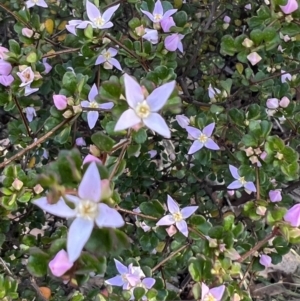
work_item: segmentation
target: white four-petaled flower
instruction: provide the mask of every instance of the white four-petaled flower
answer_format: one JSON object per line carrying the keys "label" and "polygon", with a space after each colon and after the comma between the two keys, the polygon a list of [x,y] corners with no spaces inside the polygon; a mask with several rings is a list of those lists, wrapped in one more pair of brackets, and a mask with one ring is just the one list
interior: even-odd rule
{"label": "white four-petaled flower", "polygon": [[110,47],[108,50],[104,49],[98,57],[95,63],[95,65],[103,64],[104,62],[104,68],[107,69],[112,69],[113,66],[121,71],[122,71],[122,68],[118,60],[113,57],[116,56],[118,52],[116,49]]}
{"label": "white four-petaled flower", "polygon": [[245,180],[245,178],[240,176],[237,168],[231,165],[229,165],[229,167],[231,174],[235,180],[235,181],[232,182],[227,188],[231,190],[232,189],[237,189],[243,187],[248,190],[252,192],[256,192],[256,188],[253,182],[249,182]]}
{"label": "white four-petaled flower", "polygon": [[151,13],[147,11],[143,10],[140,10],[154,23],[158,23],[174,14],[175,13],[177,12],[177,9],[171,9],[167,11],[164,14],[163,7],[160,0],[157,0],[155,4],[153,12]]}
{"label": "white four-petaled flower", "polygon": [[103,203],[99,203],[102,195],[101,188],[101,180],[96,163],[92,162],[87,169],[78,188],[78,197],[73,195],[65,195],[65,199],[74,205],[74,209],[72,209],[68,206],[63,198],[60,198],[58,202],[54,204],[50,204],[47,199],[47,197],[42,197],[32,202],[50,214],[65,218],[74,218],[69,230],[67,240],[67,250],[70,262],[73,262],[78,259],[84,246],[88,240],[92,232],[95,223],[100,228],[105,227],[118,228],[124,226],[124,221],[121,215],[114,209]]}
{"label": "white four-petaled flower", "polygon": [[38,6],[46,8],[48,7],[47,3],[43,0],[29,0],[25,2],[27,8],[30,8],[36,5],[37,6]]}

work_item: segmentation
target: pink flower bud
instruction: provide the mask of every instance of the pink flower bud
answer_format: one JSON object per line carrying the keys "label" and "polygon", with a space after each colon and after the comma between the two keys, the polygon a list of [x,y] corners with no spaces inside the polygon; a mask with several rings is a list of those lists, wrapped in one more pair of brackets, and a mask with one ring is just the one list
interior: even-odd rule
{"label": "pink flower bud", "polygon": [[6,56],[5,52],[9,52],[9,50],[7,48],[0,46],[0,59],[6,59],[7,58],[7,54]]}
{"label": "pink flower bud", "polygon": [[262,57],[256,52],[252,52],[254,53],[250,53],[247,57],[247,58],[253,66],[255,65],[262,60]]}
{"label": "pink flower bud", "polygon": [[78,137],[76,140],[76,145],[79,146],[86,146],[86,142],[85,141],[82,137]]}
{"label": "pink flower bud", "polygon": [[231,19],[229,16],[225,16],[223,20],[225,23],[230,23]]}
{"label": "pink flower bud", "polygon": [[95,162],[98,163],[102,164],[101,160],[98,158],[94,156],[89,154],[90,155],[87,155],[83,161],[83,165],[87,163]]}
{"label": "pink flower bud", "polygon": [[21,188],[23,187],[23,182],[17,178],[16,178],[12,184],[12,187],[16,190],[18,191],[22,189]]}
{"label": "pink flower bud", "polygon": [[271,202],[280,202],[282,199],[281,191],[279,190],[270,190],[269,193],[269,197]]}
{"label": "pink flower bud", "polygon": [[22,35],[26,37],[31,38],[32,37],[34,33],[33,30],[32,30],[28,28],[23,28],[22,31]]}
{"label": "pink flower bud", "polygon": [[53,95],[53,99],[55,107],[59,110],[65,110],[67,107],[67,97],[64,95]]}
{"label": "pink flower bud", "polygon": [[177,230],[175,226],[173,225],[170,226],[170,227],[166,229],[167,232],[170,237],[171,237],[177,233]]}
{"label": "pink flower bud", "polygon": [[277,109],[279,106],[279,100],[276,98],[269,98],[268,100],[267,98],[266,106],[270,109]]}
{"label": "pink flower bud", "polygon": [[49,263],[49,267],[53,275],[57,277],[60,277],[65,274],[65,272],[69,270],[73,265],[73,262],[70,262],[67,252],[64,250],[60,250],[56,255]]}
{"label": "pink flower bud", "polygon": [[288,0],[287,4],[284,6],[280,6],[281,10],[286,14],[290,14],[297,10],[298,8],[298,4],[297,0]]}
{"label": "pink flower bud", "polygon": [[173,17],[170,17],[163,19],[160,24],[161,24],[161,26],[164,32],[169,32],[171,27],[176,26],[175,22],[174,21]]}
{"label": "pink flower bud", "polygon": [[267,155],[268,154],[264,151],[263,151],[260,156],[260,159],[264,161],[266,159]]}
{"label": "pink flower bud", "polygon": [[266,266],[264,267],[268,267],[272,264],[271,263],[272,260],[270,256],[266,255],[262,254],[264,255],[261,255],[259,262],[260,264]]}
{"label": "pink flower bud", "polygon": [[186,128],[189,124],[190,123],[190,119],[184,115],[176,115],[176,120],[178,123],[182,128]]}
{"label": "pink flower bud", "polygon": [[288,106],[290,102],[290,100],[286,97],[284,97],[280,100],[279,105],[283,108],[289,107]]}
{"label": "pink flower bud", "polygon": [[110,181],[108,179],[105,179],[101,180],[101,200],[105,200],[110,198],[112,194],[112,191],[110,187]]}

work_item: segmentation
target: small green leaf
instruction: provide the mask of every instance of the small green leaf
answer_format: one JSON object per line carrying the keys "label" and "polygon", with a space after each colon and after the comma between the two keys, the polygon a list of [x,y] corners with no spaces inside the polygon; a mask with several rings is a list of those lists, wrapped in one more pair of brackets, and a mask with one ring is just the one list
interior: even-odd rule
{"label": "small green leaf", "polygon": [[133,132],[132,136],[135,142],[139,144],[143,144],[147,139],[147,132],[145,128],[142,128],[137,131],[138,132]]}
{"label": "small green leaf", "polygon": [[174,19],[175,24],[176,22],[176,26],[180,27],[184,27],[186,25],[188,18],[187,14],[186,12],[182,10],[182,11],[177,12],[173,17]]}
{"label": "small green leaf", "polygon": [[230,35],[226,35],[222,37],[221,44],[221,53],[225,55],[233,56],[236,52],[235,42],[233,37]]}
{"label": "small green leaf", "polygon": [[42,252],[34,254],[33,254],[29,256],[27,266],[29,273],[35,277],[41,277],[45,276],[47,272],[48,260],[48,255]]}
{"label": "small green leaf", "polygon": [[108,136],[105,135],[101,132],[96,132],[98,133],[94,133],[91,137],[92,142],[102,151],[107,152],[109,152],[113,147],[116,143],[113,139]]}
{"label": "small green leaf", "polygon": [[135,288],[134,288],[133,292],[135,299],[136,300],[138,301],[139,300],[144,296],[146,291],[145,290],[143,287],[137,287]]}

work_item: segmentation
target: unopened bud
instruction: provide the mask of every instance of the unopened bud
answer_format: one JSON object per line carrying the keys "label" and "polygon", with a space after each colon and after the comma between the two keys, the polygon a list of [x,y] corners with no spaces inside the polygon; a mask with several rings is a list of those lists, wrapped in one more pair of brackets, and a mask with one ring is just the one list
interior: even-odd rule
{"label": "unopened bud", "polygon": [[100,151],[97,146],[96,146],[92,144],[91,144],[89,148],[91,154],[96,157],[100,157],[100,153],[101,155]]}
{"label": "unopened bud", "polygon": [[136,35],[140,36],[140,37],[144,35],[145,33],[145,29],[143,25],[141,25],[137,27],[136,26],[135,31]]}
{"label": "unopened bud", "polygon": [[70,110],[68,110],[63,113],[64,118],[69,118],[73,116],[73,112]]}
{"label": "unopened bud", "polygon": [[82,112],[82,108],[81,105],[79,105],[71,107],[73,108],[74,114],[77,114]]}
{"label": "unopened bud", "polygon": [[247,38],[246,37],[242,43],[243,46],[247,48],[251,48],[254,44],[255,43],[251,40]]}
{"label": "unopened bud", "polygon": [[44,190],[40,184],[38,184],[34,186],[33,189],[36,194],[39,194]]}
{"label": "unopened bud", "polygon": [[31,38],[32,37],[34,33],[33,30],[32,30],[28,28],[23,28],[22,31],[22,35],[26,37]]}
{"label": "unopened bud", "polygon": [[74,98],[72,97],[68,97],[67,99],[66,97],[67,103],[69,106],[74,106]]}
{"label": "unopened bud", "polygon": [[12,184],[12,187],[16,190],[18,191],[21,190],[22,186],[23,188],[23,183],[24,182],[20,181],[17,177]]}

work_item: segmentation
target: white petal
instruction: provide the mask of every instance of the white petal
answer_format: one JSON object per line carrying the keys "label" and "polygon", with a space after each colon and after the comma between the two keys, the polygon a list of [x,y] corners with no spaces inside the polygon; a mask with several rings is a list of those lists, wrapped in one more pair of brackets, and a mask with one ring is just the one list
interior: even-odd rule
{"label": "white petal", "polygon": [[144,124],[149,128],[154,131],[156,132],[164,137],[169,138],[171,137],[171,133],[170,130],[165,121],[158,113],[150,113],[148,117],[145,119],[143,119]]}
{"label": "white petal", "polygon": [[178,205],[171,196],[168,195],[167,199],[168,209],[170,212],[170,213],[174,214],[175,213],[179,213],[180,211],[180,209]]}
{"label": "white petal", "polygon": [[78,194],[81,199],[90,200],[90,201],[99,202],[101,197],[101,180],[99,172],[97,166],[95,162],[92,162],[87,169],[83,177],[78,189]]}
{"label": "white petal", "polygon": [[90,102],[94,101],[96,96],[98,95],[98,90],[96,84],[93,84],[93,85],[89,93],[88,98]]}
{"label": "white petal", "polygon": [[118,8],[119,8],[120,4],[113,6],[109,8],[104,12],[102,18],[103,16],[103,18],[106,22],[106,23],[111,20],[112,15],[113,15]]}
{"label": "white petal", "polygon": [[93,129],[94,128],[99,117],[99,112],[97,111],[89,111],[87,114],[87,118],[88,124],[90,129]]}
{"label": "white petal", "polygon": [[32,203],[36,205],[45,211],[56,216],[66,218],[70,218],[75,217],[76,213],[75,211],[68,206],[67,205],[63,199],[61,197],[57,203],[53,204],[48,203],[47,198],[48,197],[42,197],[42,198],[35,200]]}
{"label": "white petal", "polygon": [[72,262],[76,261],[79,257],[84,246],[88,240],[92,232],[94,226],[94,222],[90,220],[77,217],[73,222],[70,227],[69,229],[67,241],[67,251],[69,256],[69,260]]}
{"label": "white petal", "polygon": [[98,215],[95,221],[99,228],[106,227],[118,228],[123,227],[125,223],[122,217],[119,212],[115,209],[111,208],[107,205],[103,203],[102,203],[98,205],[99,214],[98,212]]}
{"label": "white petal", "polygon": [[171,215],[167,215],[165,216],[159,220],[156,224],[158,226],[166,226],[171,225],[175,223],[175,220],[173,216]]}
{"label": "white petal", "polygon": [[129,109],[125,111],[124,111],[117,122],[115,126],[115,131],[119,131],[127,129],[141,122],[141,118],[138,117],[133,109]]}
{"label": "white petal", "polygon": [[127,74],[125,74],[124,77],[125,90],[126,98],[127,102],[131,108],[135,108],[140,101],[141,103],[144,99],[144,97],[141,86],[130,76]]}
{"label": "white petal", "polygon": [[100,18],[101,16],[99,9],[92,3],[91,2],[87,0],[86,3],[86,9],[88,17],[92,23],[93,22],[95,21],[93,20]]}

